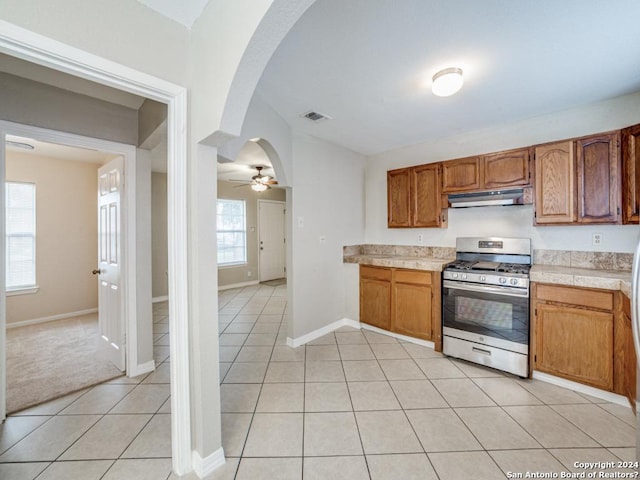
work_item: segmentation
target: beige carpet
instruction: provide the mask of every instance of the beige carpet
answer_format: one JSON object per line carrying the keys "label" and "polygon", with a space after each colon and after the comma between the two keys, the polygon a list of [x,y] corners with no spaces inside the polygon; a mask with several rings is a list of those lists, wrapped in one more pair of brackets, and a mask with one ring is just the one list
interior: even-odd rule
{"label": "beige carpet", "polygon": [[7,413],[15,412],[121,375],[123,374],[112,364],[100,355],[97,313],[88,315],[17,328],[7,329]]}

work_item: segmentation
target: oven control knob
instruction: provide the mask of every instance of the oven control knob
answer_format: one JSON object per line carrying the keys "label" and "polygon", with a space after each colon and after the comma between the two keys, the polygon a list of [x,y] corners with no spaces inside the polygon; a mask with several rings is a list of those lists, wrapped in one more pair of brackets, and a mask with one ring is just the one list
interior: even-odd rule
{"label": "oven control knob", "polygon": [[513,278],[510,283],[515,286],[516,285],[518,284],[518,280],[517,278]]}
{"label": "oven control knob", "polygon": [[486,281],[486,276],[482,275],[479,277],[480,282],[481,281]]}
{"label": "oven control knob", "polygon": [[467,274],[462,274],[461,277],[463,279],[467,279]]}
{"label": "oven control knob", "polygon": [[452,278],[458,278],[458,274],[456,273],[452,273]]}
{"label": "oven control knob", "polygon": [[508,283],[507,282],[507,278],[503,277],[500,277],[499,279],[499,283],[504,284]]}

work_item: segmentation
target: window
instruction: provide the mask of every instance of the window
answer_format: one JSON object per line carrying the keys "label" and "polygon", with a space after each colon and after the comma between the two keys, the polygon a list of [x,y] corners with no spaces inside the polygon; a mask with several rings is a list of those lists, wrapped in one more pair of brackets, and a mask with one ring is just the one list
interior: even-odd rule
{"label": "window", "polygon": [[35,264],[35,230],[36,226],[35,217],[35,185],[27,183],[6,182],[6,290],[17,290],[34,287],[36,283]]}
{"label": "window", "polygon": [[217,199],[217,260],[219,266],[225,266],[246,264],[246,215],[245,200],[240,200]]}

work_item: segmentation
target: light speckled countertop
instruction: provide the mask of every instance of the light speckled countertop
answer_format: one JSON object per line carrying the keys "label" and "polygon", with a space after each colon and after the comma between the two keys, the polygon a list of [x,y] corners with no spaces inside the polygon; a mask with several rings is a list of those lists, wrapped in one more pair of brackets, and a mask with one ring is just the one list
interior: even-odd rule
{"label": "light speckled countertop", "polygon": [[[530,271],[530,279],[534,282],[622,291],[625,295],[630,296],[631,288],[631,271],[594,269],[535,264]],[[446,265],[454,260],[453,258],[445,258],[372,254],[358,254],[354,255],[345,255],[343,259],[344,263],[349,263],[385,267],[401,268],[410,269],[441,272]]]}
{"label": "light speckled countertop", "polygon": [[625,295],[630,296],[631,292],[631,272],[618,270],[606,270],[547,265],[542,265],[534,264],[530,272],[530,280],[535,282],[555,284],[622,291]]}
{"label": "light speckled countertop", "polygon": [[441,272],[446,265],[454,260],[454,258],[443,258],[429,257],[409,256],[387,255],[362,254],[356,255],[346,255],[342,258],[344,263],[351,263],[375,266],[400,268],[420,270]]}

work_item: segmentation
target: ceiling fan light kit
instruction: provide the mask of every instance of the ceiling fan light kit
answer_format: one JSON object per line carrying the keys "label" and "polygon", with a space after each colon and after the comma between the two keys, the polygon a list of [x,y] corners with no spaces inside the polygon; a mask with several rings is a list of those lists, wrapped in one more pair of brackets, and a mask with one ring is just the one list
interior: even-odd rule
{"label": "ceiling fan light kit", "polygon": [[261,165],[258,165],[251,167],[256,169],[258,173],[252,177],[250,181],[242,180],[230,180],[241,182],[246,184],[240,186],[250,186],[254,191],[258,192],[262,192],[266,190],[271,188],[271,185],[276,185],[279,183],[271,176],[262,174],[262,170],[266,167]]}
{"label": "ceiling fan light kit", "polygon": [[253,183],[252,185],[251,183],[251,187],[254,191],[261,192],[262,192],[270,188],[267,184],[261,183]]}

